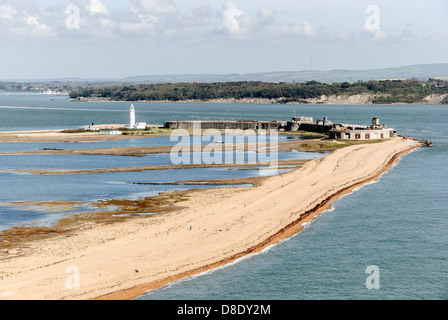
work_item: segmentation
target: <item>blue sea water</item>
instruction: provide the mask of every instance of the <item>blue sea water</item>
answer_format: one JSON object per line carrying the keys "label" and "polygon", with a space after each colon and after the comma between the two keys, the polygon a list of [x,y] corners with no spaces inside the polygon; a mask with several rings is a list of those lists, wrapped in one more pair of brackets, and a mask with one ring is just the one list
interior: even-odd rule
{"label": "blue sea water", "polygon": [[[280,300],[299,299],[448,299],[448,192],[448,169],[446,165],[448,154],[448,106],[390,105],[359,106],[355,105],[267,105],[233,104],[157,103],[137,103],[137,120],[159,125],[168,120],[289,120],[294,114],[319,118],[327,116],[333,122],[368,124],[373,116],[401,134],[426,139],[435,142],[434,148],[421,148],[401,158],[397,164],[376,183],[367,185],[333,203],[333,208],[308,225],[304,231],[261,253],[242,259],[235,263],[192,278],[177,282],[159,290],[151,292],[140,298],[149,300],[172,299],[232,299],[276,299]],[[62,97],[56,97],[29,95],[0,95],[0,131],[29,130],[77,127],[91,123],[126,123],[129,104],[118,102],[111,103],[95,102],[72,102]],[[127,181],[169,180],[165,172],[153,173],[127,173],[85,176],[86,181],[75,181],[80,177],[66,176],[31,176],[0,172],[2,185],[0,201],[45,199],[45,194],[52,194],[51,200],[66,199],[62,190],[52,190],[52,185],[66,184],[72,199],[116,198],[158,192],[145,185],[125,185]],[[250,171],[238,171],[221,168],[212,170],[194,169],[188,170],[188,179],[205,179],[209,177],[228,177],[254,174]],[[371,266],[376,267],[378,288],[369,289],[368,283],[371,275],[368,271]],[[14,166],[14,158],[0,158],[0,169]],[[22,165],[30,168],[49,166],[45,161]],[[0,212],[0,225],[11,223]],[[8,150],[36,147],[10,145]],[[172,178],[184,177],[187,171],[178,171]],[[54,160],[57,166],[63,167],[64,161]],[[20,191],[26,189],[29,193],[21,198]],[[78,162],[68,158],[67,162],[73,165]],[[133,163],[140,160],[121,159]],[[123,190],[123,186],[134,188]],[[92,166],[93,163],[79,165]]]}

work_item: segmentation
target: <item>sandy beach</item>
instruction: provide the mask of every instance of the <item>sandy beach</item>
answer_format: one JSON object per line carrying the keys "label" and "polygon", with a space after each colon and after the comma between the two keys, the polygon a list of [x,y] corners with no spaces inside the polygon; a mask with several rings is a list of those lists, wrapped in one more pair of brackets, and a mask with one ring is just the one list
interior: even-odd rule
{"label": "sandy beach", "polygon": [[299,168],[284,174],[267,178],[254,188],[234,188],[197,190],[188,192],[188,201],[181,202],[182,208],[166,213],[123,221],[119,223],[95,225],[81,224],[75,233],[61,235],[28,243],[0,252],[0,299],[63,299],[74,300],[97,299],[131,299],[176,280],[200,273],[226,264],[246,255],[257,252],[302,230],[302,224],[311,220],[329,207],[332,201],[355,188],[379,177],[383,173],[389,170],[399,157],[420,146],[414,141],[396,138],[380,143],[355,145],[336,150],[325,157],[308,162]]}
{"label": "sandy beach", "polygon": [[[145,135],[141,134],[129,135],[100,135],[98,131],[72,132],[65,130],[46,130],[24,131],[4,131],[0,132],[0,142],[70,142],[74,143],[81,142],[90,142],[103,141],[118,140],[134,138],[139,138],[163,136],[169,136],[171,132],[160,128],[160,126],[153,126],[150,128],[154,131],[148,131]],[[107,128],[121,128],[126,125],[121,124],[108,124],[96,126],[102,129]]]}

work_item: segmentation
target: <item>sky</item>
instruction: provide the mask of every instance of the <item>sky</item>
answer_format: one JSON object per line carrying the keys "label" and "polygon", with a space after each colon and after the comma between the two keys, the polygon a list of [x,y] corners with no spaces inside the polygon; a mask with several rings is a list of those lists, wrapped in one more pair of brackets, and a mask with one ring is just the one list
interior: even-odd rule
{"label": "sky", "polygon": [[448,63],[448,0],[411,1],[405,0],[176,0],[0,0],[0,79],[121,78],[130,76],[176,74],[215,74],[347,69],[360,70],[432,63]]}

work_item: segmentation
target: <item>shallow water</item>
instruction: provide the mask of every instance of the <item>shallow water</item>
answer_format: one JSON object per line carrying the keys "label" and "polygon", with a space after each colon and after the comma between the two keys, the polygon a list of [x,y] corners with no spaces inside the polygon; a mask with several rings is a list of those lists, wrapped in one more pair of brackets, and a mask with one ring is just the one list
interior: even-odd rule
{"label": "shallow water", "polygon": [[[16,206],[11,206],[9,202],[19,202],[26,203],[30,201],[48,202],[53,201],[95,201],[103,199],[133,199],[139,197],[145,197],[154,196],[162,192],[195,188],[208,188],[221,186],[194,185],[147,185],[143,183],[170,183],[179,181],[217,179],[226,179],[252,177],[277,174],[290,170],[289,168],[269,171],[262,167],[247,167],[239,169],[235,167],[157,170],[150,170],[138,172],[123,172],[55,175],[37,175],[7,171],[15,169],[25,170],[38,169],[87,169],[163,165],[172,165],[169,154],[156,154],[145,157],[128,157],[96,155],[38,155],[16,156],[0,156],[1,171],[0,178],[4,187],[0,188],[0,230],[15,225],[39,221],[39,225],[54,216],[54,212],[49,213],[44,211],[26,211]],[[287,152],[279,155],[279,159],[295,159],[319,157],[323,154],[295,152]],[[79,213],[81,210],[73,210],[72,213]],[[243,182],[243,186],[251,187]],[[49,221],[54,223],[54,218]]]}
{"label": "shallow water", "polygon": [[[148,138],[134,138],[104,141],[86,142],[32,142],[10,143],[0,143],[0,154],[5,153],[27,152],[38,151],[42,148],[48,148],[68,150],[75,150],[79,149],[83,150],[88,149],[114,148],[137,147],[179,146],[186,145],[193,145],[202,144],[207,145],[215,142],[214,137],[210,138],[204,137],[202,140],[189,137],[152,137]],[[239,143],[261,143],[265,141],[268,143],[270,140],[270,135],[263,138],[249,135],[245,136],[241,135],[230,135],[222,139],[224,143],[222,147],[224,151],[225,144]],[[283,135],[279,135],[275,137],[279,142],[284,141],[299,140],[310,138],[304,137]]]}

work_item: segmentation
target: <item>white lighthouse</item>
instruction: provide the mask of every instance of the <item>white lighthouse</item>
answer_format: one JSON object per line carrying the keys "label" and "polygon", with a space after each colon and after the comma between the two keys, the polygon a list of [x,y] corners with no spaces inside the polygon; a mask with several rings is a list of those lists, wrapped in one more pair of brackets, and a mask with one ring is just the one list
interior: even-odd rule
{"label": "white lighthouse", "polygon": [[136,122],[135,108],[133,104],[131,104],[130,111],[130,120],[128,128],[131,129],[146,129],[147,125],[147,123],[145,122]]}
{"label": "white lighthouse", "polygon": [[135,113],[135,109],[133,104],[131,104],[130,111],[130,120],[129,127],[131,128],[135,128],[136,126],[136,120]]}

